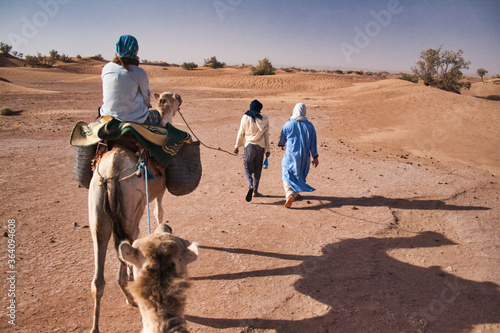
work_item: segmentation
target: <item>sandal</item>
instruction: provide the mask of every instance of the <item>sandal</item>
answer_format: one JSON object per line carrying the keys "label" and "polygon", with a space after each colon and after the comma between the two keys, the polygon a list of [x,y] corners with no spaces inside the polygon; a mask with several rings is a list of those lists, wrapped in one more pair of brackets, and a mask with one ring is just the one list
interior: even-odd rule
{"label": "sandal", "polygon": [[248,190],[245,200],[248,202],[250,202],[252,200],[253,188],[254,187],[250,187]]}

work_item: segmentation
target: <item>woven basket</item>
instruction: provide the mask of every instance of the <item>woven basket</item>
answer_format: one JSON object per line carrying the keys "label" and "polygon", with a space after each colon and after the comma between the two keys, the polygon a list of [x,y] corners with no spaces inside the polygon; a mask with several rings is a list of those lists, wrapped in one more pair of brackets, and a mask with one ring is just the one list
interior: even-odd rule
{"label": "woven basket", "polygon": [[200,155],[200,142],[197,141],[192,143],[185,143],[180,150],[175,156],[165,170],[166,176],[166,185],[169,192],[174,195],[180,196],[189,194],[197,188],[201,178],[202,173],[202,169]]}
{"label": "woven basket", "polygon": [[83,187],[88,189],[92,178],[93,174],[91,167],[91,162],[94,157],[96,152],[97,144],[89,146],[76,146],[76,153],[74,165],[73,170],[73,175],[78,184]]}

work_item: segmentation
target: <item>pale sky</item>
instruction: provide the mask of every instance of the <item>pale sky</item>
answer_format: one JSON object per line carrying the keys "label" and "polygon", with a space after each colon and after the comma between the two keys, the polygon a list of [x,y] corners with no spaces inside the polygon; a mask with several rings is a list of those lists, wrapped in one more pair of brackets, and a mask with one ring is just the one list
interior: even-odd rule
{"label": "pale sky", "polygon": [[38,52],[48,55],[50,50],[54,49],[69,56],[93,56],[99,54],[110,61],[114,55],[116,42],[121,34],[131,34],[139,40],[139,57],[144,60],[174,63],[193,62],[203,66],[204,59],[214,56],[229,65],[256,64],[267,56],[275,67],[366,69],[410,72],[410,67],[415,64],[421,51],[443,45],[445,50],[464,51],[463,57],[472,62],[469,70],[463,70],[467,74],[474,74],[481,66],[489,71],[488,75],[500,74],[500,1],[496,0],[310,0],[145,0],[138,1],[77,0],[0,0],[0,41],[12,45],[13,49],[26,55],[33,55]]}

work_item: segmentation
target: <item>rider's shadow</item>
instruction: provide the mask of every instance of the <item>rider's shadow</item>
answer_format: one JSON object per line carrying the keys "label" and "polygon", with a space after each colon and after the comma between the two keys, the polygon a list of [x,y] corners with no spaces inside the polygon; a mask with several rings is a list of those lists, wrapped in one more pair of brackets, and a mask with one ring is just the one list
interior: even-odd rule
{"label": "rider's shadow", "polygon": [[[225,319],[185,316],[189,321],[219,329],[248,326],[260,329],[272,329],[282,333],[299,332],[394,332],[398,331],[417,332],[456,332],[468,330],[474,325],[500,322],[500,293],[496,284],[489,282],[478,282],[461,278],[437,266],[425,267],[416,266],[393,258],[387,252],[391,250],[436,247],[455,244],[439,233],[431,232],[424,232],[413,237],[348,239],[326,245],[321,256],[301,256],[262,252],[243,249],[205,248],[233,253],[257,255],[290,260],[302,260],[302,264],[282,268],[225,274],[193,278],[193,280],[231,280],[252,277],[291,275],[301,275],[294,285],[296,290],[328,306],[328,311],[324,315],[297,321],[282,319],[275,320],[252,318]],[[422,252],[417,249],[405,251],[411,257],[418,258]]]}

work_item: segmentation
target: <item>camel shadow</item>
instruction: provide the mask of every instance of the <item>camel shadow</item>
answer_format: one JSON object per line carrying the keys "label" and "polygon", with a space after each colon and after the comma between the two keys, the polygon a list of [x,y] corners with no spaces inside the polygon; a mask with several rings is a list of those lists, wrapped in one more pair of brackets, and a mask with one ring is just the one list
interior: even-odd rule
{"label": "camel shadow", "polygon": [[[340,197],[318,196],[304,196],[296,202],[307,202],[307,206],[300,206],[295,204],[289,209],[304,210],[317,210],[333,208],[339,208],[343,206],[376,207],[385,207],[397,209],[435,210],[452,210],[457,211],[480,210],[490,210],[490,207],[478,206],[468,206],[448,205],[445,201],[441,200],[404,199],[398,198],[387,198],[382,196],[362,197],[357,198],[353,197]],[[284,205],[285,200],[281,200],[276,202],[268,202],[256,203],[262,205]]]}
{"label": "camel shadow", "polygon": [[319,256],[307,256],[262,252],[245,249],[236,249],[212,247],[203,247],[206,249],[244,255],[254,255],[289,260],[301,260],[301,264],[280,268],[223,274],[193,278],[193,280],[231,280],[261,277],[295,275],[301,276],[294,284],[295,290],[328,306],[325,314],[301,320],[248,318],[228,319],[185,316],[189,321],[217,329],[243,327],[274,330],[279,333],[305,332],[457,332],[469,330],[475,325],[500,322],[500,297],[499,286],[490,282],[478,282],[461,278],[437,266],[423,267],[410,264],[396,259],[387,253],[392,250],[405,249],[412,252],[413,258],[421,257],[418,248],[426,248],[457,245],[439,233],[431,232],[424,232],[412,237],[348,239],[326,245],[322,250],[323,254]]}

